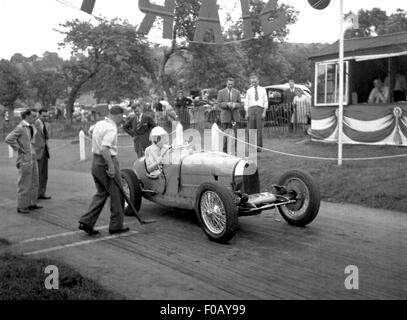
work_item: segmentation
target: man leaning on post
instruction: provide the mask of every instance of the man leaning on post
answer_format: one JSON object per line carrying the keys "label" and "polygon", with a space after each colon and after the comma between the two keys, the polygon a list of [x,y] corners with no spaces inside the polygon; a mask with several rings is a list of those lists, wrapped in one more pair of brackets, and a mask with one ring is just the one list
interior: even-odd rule
{"label": "man leaning on post", "polygon": [[124,228],[124,213],[122,196],[118,187],[113,179],[116,178],[117,181],[121,182],[119,164],[117,159],[118,149],[117,139],[118,135],[117,126],[123,123],[123,109],[119,106],[113,106],[110,110],[108,116],[103,120],[98,122],[94,127],[92,135],[92,151],[93,155],[92,170],[92,174],[97,191],[93,198],[88,210],[79,220],[79,228],[90,235],[95,235],[99,233],[94,227],[108,197],[110,197],[110,207],[111,215],[109,227],[109,233],[114,234],[123,233],[129,231],[129,228]]}

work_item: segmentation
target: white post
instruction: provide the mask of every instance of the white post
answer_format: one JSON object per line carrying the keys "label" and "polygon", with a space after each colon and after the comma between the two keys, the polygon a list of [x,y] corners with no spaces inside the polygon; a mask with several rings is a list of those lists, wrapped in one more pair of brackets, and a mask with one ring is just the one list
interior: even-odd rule
{"label": "white post", "polygon": [[11,146],[8,146],[8,151],[9,157],[10,159],[14,157],[14,152]]}
{"label": "white post", "polygon": [[340,66],[339,75],[340,80],[339,81],[339,101],[338,124],[339,130],[338,133],[338,165],[341,166],[343,157],[343,121],[344,87],[344,4],[343,0],[340,0],[340,29],[339,62]]}
{"label": "white post", "polygon": [[214,123],[211,129],[211,150],[216,152],[219,151],[219,143],[220,137],[219,128],[216,123]]}
{"label": "white post", "polygon": [[183,127],[181,123],[178,123],[176,127],[175,134],[176,134],[175,143],[176,146],[182,146],[184,144],[183,131]]}
{"label": "white post", "polygon": [[85,142],[85,134],[82,129],[79,133],[79,141],[80,161],[82,161],[86,160]]}

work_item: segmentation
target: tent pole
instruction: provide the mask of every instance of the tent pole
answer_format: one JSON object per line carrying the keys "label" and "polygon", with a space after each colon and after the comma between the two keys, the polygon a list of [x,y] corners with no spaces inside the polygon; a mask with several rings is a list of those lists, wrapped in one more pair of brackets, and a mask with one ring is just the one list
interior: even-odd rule
{"label": "tent pole", "polygon": [[344,8],[343,4],[344,0],[340,0],[340,34],[339,57],[339,62],[340,66],[339,75],[339,101],[338,124],[339,129],[338,134],[338,166],[341,166],[343,161],[343,116],[344,94],[344,29]]}

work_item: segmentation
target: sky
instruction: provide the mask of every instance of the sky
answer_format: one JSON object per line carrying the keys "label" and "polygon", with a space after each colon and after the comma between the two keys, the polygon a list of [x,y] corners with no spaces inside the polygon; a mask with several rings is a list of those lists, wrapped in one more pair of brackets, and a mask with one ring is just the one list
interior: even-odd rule
{"label": "sky", "polygon": [[[57,52],[61,57],[69,58],[69,50],[58,50],[58,43],[63,40],[63,36],[56,31],[60,23],[77,18],[85,21],[94,20],[91,16],[77,9],[82,5],[82,0],[0,0],[0,59],[9,59],[13,54],[18,52],[28,57],[34,54],[41,56],[46,51]],[[285,3],[293,6],[299,13],[297,23],[290,27],[290,33],[286,41],[295,42],[314,43],[318,42],[329,43],[335,42],[339,36],[339,0],[332,0],[328,8],[321,10],[315,10],[309,5],[307,0],[279,0],[279,3]],[[135,25],[141,24],[144,14],[138,10],[138,0],[97,0],[93,14],[97,16],[102,16],[110,19],[116,17],[124,19]],[[395,12],[398,7],[407,11],[407,0],[344,0],[344,13],[351,11],[356,12],[360,9],[370,9],[374,7],[378,7],[390,13]],[[240,0],[218,0],[218,4],[226,11],[232,12],[234,17],[241,15]],[[161,35],[151,31],[149,38],[152,42],[163,43]],[[151,3],[163,4],[164,0],[152,0]],[[221,23],[225,16],[221,11],[220,15]],[[72,6],[63,4],[68,2]]]}

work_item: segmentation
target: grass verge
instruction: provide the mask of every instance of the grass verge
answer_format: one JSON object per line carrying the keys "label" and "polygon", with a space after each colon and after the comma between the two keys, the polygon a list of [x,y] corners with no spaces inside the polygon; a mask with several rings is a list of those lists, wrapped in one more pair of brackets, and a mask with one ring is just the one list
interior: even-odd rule
{"label": "grass verge", "polygon": [[[70,267],[54,260],[44,259],[32,259],[7,253],[0,256],[0,300],[109,300],[122,299],[124,298],[108,291],[93,281],[83,277],[77,272]],[[57,266],[59,273],[59,288],[56,290],[49,290],[45,288],[45,278],[50,275],[45,273],[45,268],[51,265]]]}
{"label": "grass verge", "polygon": [[[349,203],[361,205],[368,207],[393,210],[407,213],[407,157],[379,160],[345,161],[342,166],[338,166],[337,161],[311,160],[265,152],[259,155],[258,164],[263,188],[270,187],[272,183],[278,183],[278,178],[286,171],[292,169],[300,169],[308,171],[315,179],[320,188],[322,200],[339,203]],[[293,139],[283,139],[266,141],[266,147],[279,151],[306,156],[335,158],[337,154],[337,145],[309,141],[303,142]],[[378,146],[344,145],[344,158],[366,158],[407,154],[407,147]]]}

